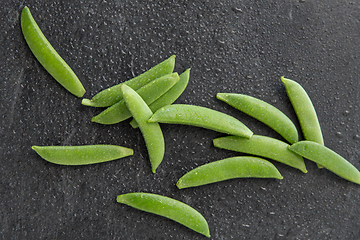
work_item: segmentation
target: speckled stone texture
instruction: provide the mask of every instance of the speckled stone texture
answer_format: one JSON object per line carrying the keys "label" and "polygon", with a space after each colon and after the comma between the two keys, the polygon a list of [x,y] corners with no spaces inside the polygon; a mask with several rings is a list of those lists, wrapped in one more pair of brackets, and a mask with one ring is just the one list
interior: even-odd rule
{"label": "speckled stone texture", "polygon": [[[102,89],[132,78],[172,55],[177,55],[175,71],[180,73],[191,67],[190,83],[177,102],[208,107],[231,115],[239,119],[257,134],[282,138],[263,124],[241,113],[215,98],[217,92],[236,92],[253,96],[272,104],[289,116],[300,130],[299,125],[280,79],[281,75],[297,81],[305,88],[313,102],[321,124],[326,145],[347,159],[360,170],[359,56],[360,50],[360,2],[343,0],[315,1],[306,0],[180,1],[129,1],[113,0],[93,1],[1,0],[0,55],[0,197],[0,239],[207,239],[202,236],[172,221],[116,203],[116,195],[137,191],[156,193],[180,200],[195,208],[207,219],[213,239],[360,239],[360,187],[343,179],[307,160],[307,174],[273,161],[283,176],[284,180],[250,179],[236,179],[200,187],[178,190],[174,184],[186,172],[200,165],[239,154],[213,147],[211,140],[224,134],[194,127],[162,124],[166,145],[165,157],[156,174],[152,174],[144,141],[139,130],[131,129],[129,121],[107,126],[91,123],[90,119],[102,110],[81,105],[81,100],[70,94],[53,79],[36,60],[27,46],[20,29],[20,12],[24,5],[28,6],[45,36],[78,76],[87,91],[84,97],[90,98]],[[43,160],[31,149],[31,145],[80,145],[85,144],[117,144],[135,149],[133,156],[111,162],[81,167],[54,165]]]}

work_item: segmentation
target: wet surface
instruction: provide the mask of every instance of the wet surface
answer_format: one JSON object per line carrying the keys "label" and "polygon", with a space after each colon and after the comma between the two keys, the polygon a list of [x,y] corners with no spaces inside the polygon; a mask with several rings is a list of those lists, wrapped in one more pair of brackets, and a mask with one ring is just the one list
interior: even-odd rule
{"label": "wet surface", "polygon": [[[360,186],[344,180],[306,160],[307,174],[273,161],[283,176],[284,180],[248,179],[237,179],[195,188],[178,190],[174,184],[186,172],[205,163],[241,154],[214,148],[211,140],[224,134],[189,126],[162,125],[166,143],[165,157],[156,174],[152,174],[145,145],[140,132],[131,128],[128,121],[108,126],[93,123],[89,120],[102,110],[80,105],[81,100],[70,94],[55,81],[35,59],[22,36],[19,19],[21,10],[26,3],[47,39],[79,77],[87,91],[84,97],[90,98],[102,89],[132,78],[174,54],[177,56],[175,70],[180,73],[191,67],[190,83],[184,93],[176,102],[213,108],[238,118],[255,133],[281,139],[279,135],[267,127],[215,98],[217,92],[236,92],[253,96],[272,104],[286,114],[301,131],[296,117],[280,80],[282,76],[298,81],[308,93],[316,109],[323,132],[325,145],[334,150],[360,169],[359,63],[360,41],[360,2],[330,0],[324,3],[305,0],[276,1],[86,1],[53,3],[30,1],[2,1],[1,15],[0,94],[1,177],[0,186],[0,239],[207,239],[202,236],[172,221],[133,209],[116,203],[116,196],[128,192],[140,191],[161,194],[185,202],[199,211],[208,220],[212,239],[360,239]],[[86,144],[116,144],[134,149],[134,156],[106,163],[77,167],[58,166],[44,161],[31,149],[31,145],[81,145]]]}

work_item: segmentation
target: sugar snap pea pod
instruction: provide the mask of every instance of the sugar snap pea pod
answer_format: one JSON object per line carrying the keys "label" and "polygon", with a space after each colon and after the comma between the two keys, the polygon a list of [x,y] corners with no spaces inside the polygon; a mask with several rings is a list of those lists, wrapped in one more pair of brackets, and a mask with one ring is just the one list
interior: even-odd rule
{"label": "sugar snap pea pod", "polygon": [[289,142],[293,143],[298,141],[298,133],[296,128],[292,121],[283,113],[278,109],[271,105],[259,99],[249,96],[241,94],[229,93],[218,93],[217,96],[218,99],[223,101],[241,111],[253,117],[267,125],[271,128],[277,132]]}
{"label": "sugar snap pea pod", "polygon": [[257,135],[253,135],[250,139],[247,139],[235,136],[230,136],[213,139],[214,146],[219,148],[255,155],[260,156],[271,159],[275,160],[282,163],[300,170],[305,173],[307,172],[304,162],[303,158],[299,155],[294,153],[288,149],[288,144],[282,141],[272,138],[264,136]]}
{"label": "sugar snap pea pod", "polygon": [[175,124],[182,124],[200,127],[220,132],[243,137],[250,138],[253,134],[251,130],[247,128],[244,124],[235,118],[231,116],[221,112],[211,109],[203,107],[191,105],[181,104],[173,104],[161,108],[154,113],[149,120],[149,122],[155,122]]}
{"label": "sugar snap pea pod", "polygon": [[137,209],[147,212],[162,216],[177,222],[197,232],[206,236],[206,237],[210,237],[209,228],[207,222],[203,216],[196,210],[188,205],[184,203],[174,199],[160,195],[155,194],[138,192],[129,193],[117,196],[117,202],[122,203]]}
{"label": "sugar snap pea pod", "polygon": [[100,92],[94,96],[91,100],[87,99],[82,99],[82,104],[84,105],[96,107],[107,107],[112,105],[123,99],[120,88],[122,84],[126,84],[133,89],[136,90],[148,83],[158,78],[173,72],[175,63],[175,55],[174,55],[162,62],[140,75],[125,82],[115,85]]}
{"label": "sugar snap pea pod", "polygon": [[150,160],[153,174],[155,173],[157,168],[162,161],[164,156],[165,148],[165,144],[163,135],[160,127],[158,123],[149,123],[148,120],[153,114],[149,107],[139,95],[131,88],[124,84],[121,87],[121,91],[124,98],[126,104],[129,110],[134,118],[138,123],[146,144]]}
{"label": "sugar snap pea pod", "polygon": [[[178,73],[171,73],[173,74],[166,75],[156,79],[140,88],[136,91],[143,99],[148,105],[150,104],[167,92],[170,88],[176,84],[179,79]],[[109,107],[105,110],[99,114],[97,116],[93,117],[91,121],[103,124],[113,124],[118,123],[127,119],[132,116],[125,103],[124,100],[120,100],[119,102]]]}
{"label": "sugar snap pea pod", "polygon": [[33,18],[30,11],[28,7],[23,7],[21,15],[21,26],[24,37],[29,47],[34,55],[43,67],[48,71],[50,75],[66,89],[71,93],[78,97],[82,97],[85,93],[85,89],[78,78],[73,71],[68,65],[61,57],[52,46],[46,38],[42,32]]}
{"label": "sugar snap pea pod", "polygon": [[133,155],[133,150],[128,148],[114,145],[85,145],[81,146],[32,146],[32,149],[36,151],[43,159],[52,163],[63,165],[85,165],[98,163],[105,162],[121,158],[128,156]]}
{"label": "sugar snap pea pod", "polygon": [[[310,98],[302,86],[296,82],[287,78],[281,77],[281,81],[282,81],[285,87],[288,96],[290,100],[298,119],[305,139],[307,140],[316,142],[320,144],[324,145],[323,135],[321,129],[316,112]],[[318,168],[322,168],[322,165],[317,164]]]}
{"label": "sugar snap pea pod", "polygon": [[256,157],[233,157],[209,163],[198,167],[190,171],[181,177],[178,181],[176,185],[180,189],[198,186],[222,181],[230,179],[239,178],[270,178],[283,179],[282,175],[279,172],[273,164],[263,159]]}
{"label": "sugar snap pea pod", "polygon": [[343,178],[347,180],[355,183],[360,184],[360,173],[358,169],[357,169],[349,162],[337,153],[321,144],[311,141],[301,141],[289,146],[289,149],[295,153],[300,155],[324,167],[330,171]]}
{"label": "sugar snap pea pod", "polygon": [[281,77],[281,81],[282,81],[285,87],[288,96],[292,104],[299,121],[304,137],[307,140],[313,141],[318,143],[324,145],[323,137],[318,119],[313,105],[308,95],[301,85],[294,81],[283,77]]}
{"label": "sugar snap pea pod", "polygon": [[[188,69],[181,74],[180,75],[180,80],[168,91],[155,101],[149,105],[150,109],[154,112],[158,110],[160,108],[164,106],[172,104],[182,94],[188,84],[190,75],[190,69]],[[137,122],[133,119],[129,122],[133,128],[137,128],[138,126]]]}

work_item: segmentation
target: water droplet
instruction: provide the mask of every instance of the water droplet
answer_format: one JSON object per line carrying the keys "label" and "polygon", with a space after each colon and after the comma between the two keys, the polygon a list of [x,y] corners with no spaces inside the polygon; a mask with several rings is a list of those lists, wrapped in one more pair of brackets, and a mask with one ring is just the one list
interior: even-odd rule
{"label": "water droplet", "polygon": [[335,136],[338,138],[342,138],[343,137],[342,132],[336,132]]}

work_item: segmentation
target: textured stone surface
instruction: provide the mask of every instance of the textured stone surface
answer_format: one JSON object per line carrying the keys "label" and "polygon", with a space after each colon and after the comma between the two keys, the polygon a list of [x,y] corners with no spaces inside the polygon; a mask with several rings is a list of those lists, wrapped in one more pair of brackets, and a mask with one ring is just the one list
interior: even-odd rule
{"label": "textured stone surface", "polygon": [[[237,117],[256,133],[282,139],[264,125],[215,99],[216,92],[237,92],[254,96],[273,104],[290,117],[300,127],[279,78],[283,75],[300,83],[308,92],[318,113],[326,145],[343,156],[360,170],[359,58],[360,46],[360,3],[356,1],[330,0],[323,3],[308,0],[174,1],[60,1],[54,4],[44,0],[10,1],[1,0],[0,91],[0,173],[0,239],[204,239],[206,238],[172,221],[127,207],[116,203],[116,196],[123,193],[138,191],[157,193],[183,201],[198,210],[208,221],[212,239],[360,239],[360,187],[344,180],[324,169],[318,169],[311,161],[306,161],[308,174],[274,162],[283,176],[284,180],[248,179],[237,179],[201,187],[178,190],[174,184],[183,174],[199,165],[238,154],[212,147],[212,139],[223,134],[188,126],[162,125],[166,142],[165,160],[152,175],[145,146],[140,132],[131,128],[128,121],[106,127],[89,121],[100,110],[80,105],[81,100],[66,92],[38,63],[27,46],[21,32],[19,20],[21,9],[26,3],[47,38],[79,77],[87,91],[85,97],[89,98],[101,90],[137,75],[172,55],[177,55],[175,70],[180,73],[191,66],[191,76],[189,86],[177,102],[209,107]],[[101,143],[122,145],[135,150],[133,157],[96,165],[77,167],[59,166],[45,162],[31,150],[31,145],[76,145]]]}

